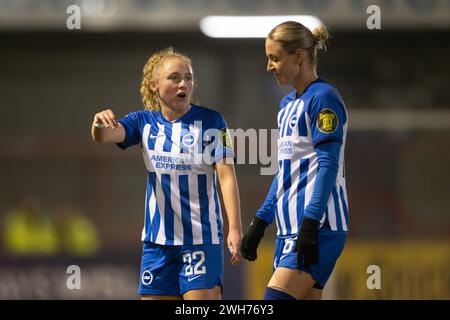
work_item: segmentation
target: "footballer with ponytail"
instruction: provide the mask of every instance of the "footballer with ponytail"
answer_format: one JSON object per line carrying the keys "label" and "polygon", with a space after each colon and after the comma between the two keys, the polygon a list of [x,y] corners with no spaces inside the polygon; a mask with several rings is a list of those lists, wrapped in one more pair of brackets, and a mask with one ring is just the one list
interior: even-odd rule
{"label": "footballer with ponytail", "polygon": [[278,230],[273,264],[274,271],[265,291],[264,299],[276,300],[321,299],[323,289],[344,247],[349,223],[348,204],[344,172],[344,155],[348,121],[348,116],[345,105],[336,88],[317,75],[318,50],[326,50],[326,43],[329,36],[326,27],[322,25],[312,30],[297,22],[287,21],[273,28],[267,36],[265,44],[266,55],[268,59],[267,71],[272,72],[279,85],[291,85],[294,90],[282,98],[278,110],[278,157],[279,163],[278,170],[265,201],[257,212],[241,242],[242,257],[252,262],[257,259],[257,249],[266,229],[276,218]]}

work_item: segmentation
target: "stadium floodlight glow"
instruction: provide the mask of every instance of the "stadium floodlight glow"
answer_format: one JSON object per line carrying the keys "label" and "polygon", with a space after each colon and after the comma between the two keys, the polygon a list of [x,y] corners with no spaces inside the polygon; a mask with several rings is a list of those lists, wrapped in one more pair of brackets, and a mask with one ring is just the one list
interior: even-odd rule
{"label": "stadium floodlight glow", "polygon": [[271,30],[272,28],[281,23],[287,21],[296,21],[301,23],[311,30],[322,24],[320,20],[317,17],[308,15],[289,15],[285,16],[206,16],[200,20],[200,29],[207,36],[215,38],[265,38]]}

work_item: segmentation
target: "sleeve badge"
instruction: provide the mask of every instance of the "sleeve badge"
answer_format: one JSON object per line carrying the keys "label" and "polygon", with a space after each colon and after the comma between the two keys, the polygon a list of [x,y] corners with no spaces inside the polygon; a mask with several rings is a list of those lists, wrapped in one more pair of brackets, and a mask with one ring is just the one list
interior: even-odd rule
{"label": "sleeve badge", "polygon": [[325,108],[320,111],[317,117],[316,126],[319,131],[323,133],[329,134],[335,132],[338,126],[339,122],[337,114],[332,110],[328,108]]}
{"label": "sleeve badge", "polygon": [[232,141],[229,133],[227,129],[228,128],[222,128],[220,131],[220,138],[219,140],[222,145],[226,148],[232,149]]}

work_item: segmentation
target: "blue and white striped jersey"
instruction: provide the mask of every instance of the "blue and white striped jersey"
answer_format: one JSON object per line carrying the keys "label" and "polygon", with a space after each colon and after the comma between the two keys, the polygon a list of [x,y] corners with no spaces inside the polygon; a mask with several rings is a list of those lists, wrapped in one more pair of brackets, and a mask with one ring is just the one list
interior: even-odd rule
{"label": "blue and white striped jersey", "polygon": [[117,145],[123,149],[136,144],[140,144],[147,172],[147,188],[145,200],[145,217],[141,240],[164,245],[180,245],[221,244],[223,240],[222,229],[223,221],[217,191],[214,163],[225,157],[235,158],[227,130],[226,122],[220,113],[197,105],[191,105],[189,111],[173,123],[163,117],[161,111],[152,111],[144,110],[133,112],[118,120],[125,128],[126,136],[123,143]]}
{"label": "blue and white striped jersey", "polygon": [[344,154],[348,121],[346,108],[337,90],[320,78],[310,84],[298,98],[295,90],[282,99],[278,115],[278,152],[279,170],[276,177],[277,189],[274,195],[272,216],[262,210],[257,214],[271,223],[275,215],[278,228],[277,237],[293,236],[299,232],[305,209],[309,205],[314,188],[318,165],[318,157],[314,147],[321,142],[330,141],[337,141],[341,143],[338,172],[335,184],[325,206],[325,211],[321,217],[320,224],[321,231],[348,232],[348,206],[344,170]]}

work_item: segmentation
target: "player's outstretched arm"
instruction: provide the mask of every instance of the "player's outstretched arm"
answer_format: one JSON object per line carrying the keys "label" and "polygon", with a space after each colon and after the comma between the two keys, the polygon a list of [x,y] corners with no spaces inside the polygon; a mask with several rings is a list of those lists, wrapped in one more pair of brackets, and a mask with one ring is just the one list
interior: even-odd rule
{"label": "player's outstretched arm", "polygon": [[125,130],[121,124],[115,120],[116,118],[112,110],[108,109],[95,114],[91,129],[91,133],[92,137],[95,142],[104,143],[120,143],[124,141],[125,137]]}
{"label": "player's outstretched arm", "polygon": [[221,189],[228,220],[229,230],[227,241],[228,248],[232,254],[231,262],[234,266],[241,262],[242,258],[239,248],[242,240],[242,231],[240,207],[240,201],[237,181],[233,164],[226,164],[225,161],[216,163],[216,169]]}

